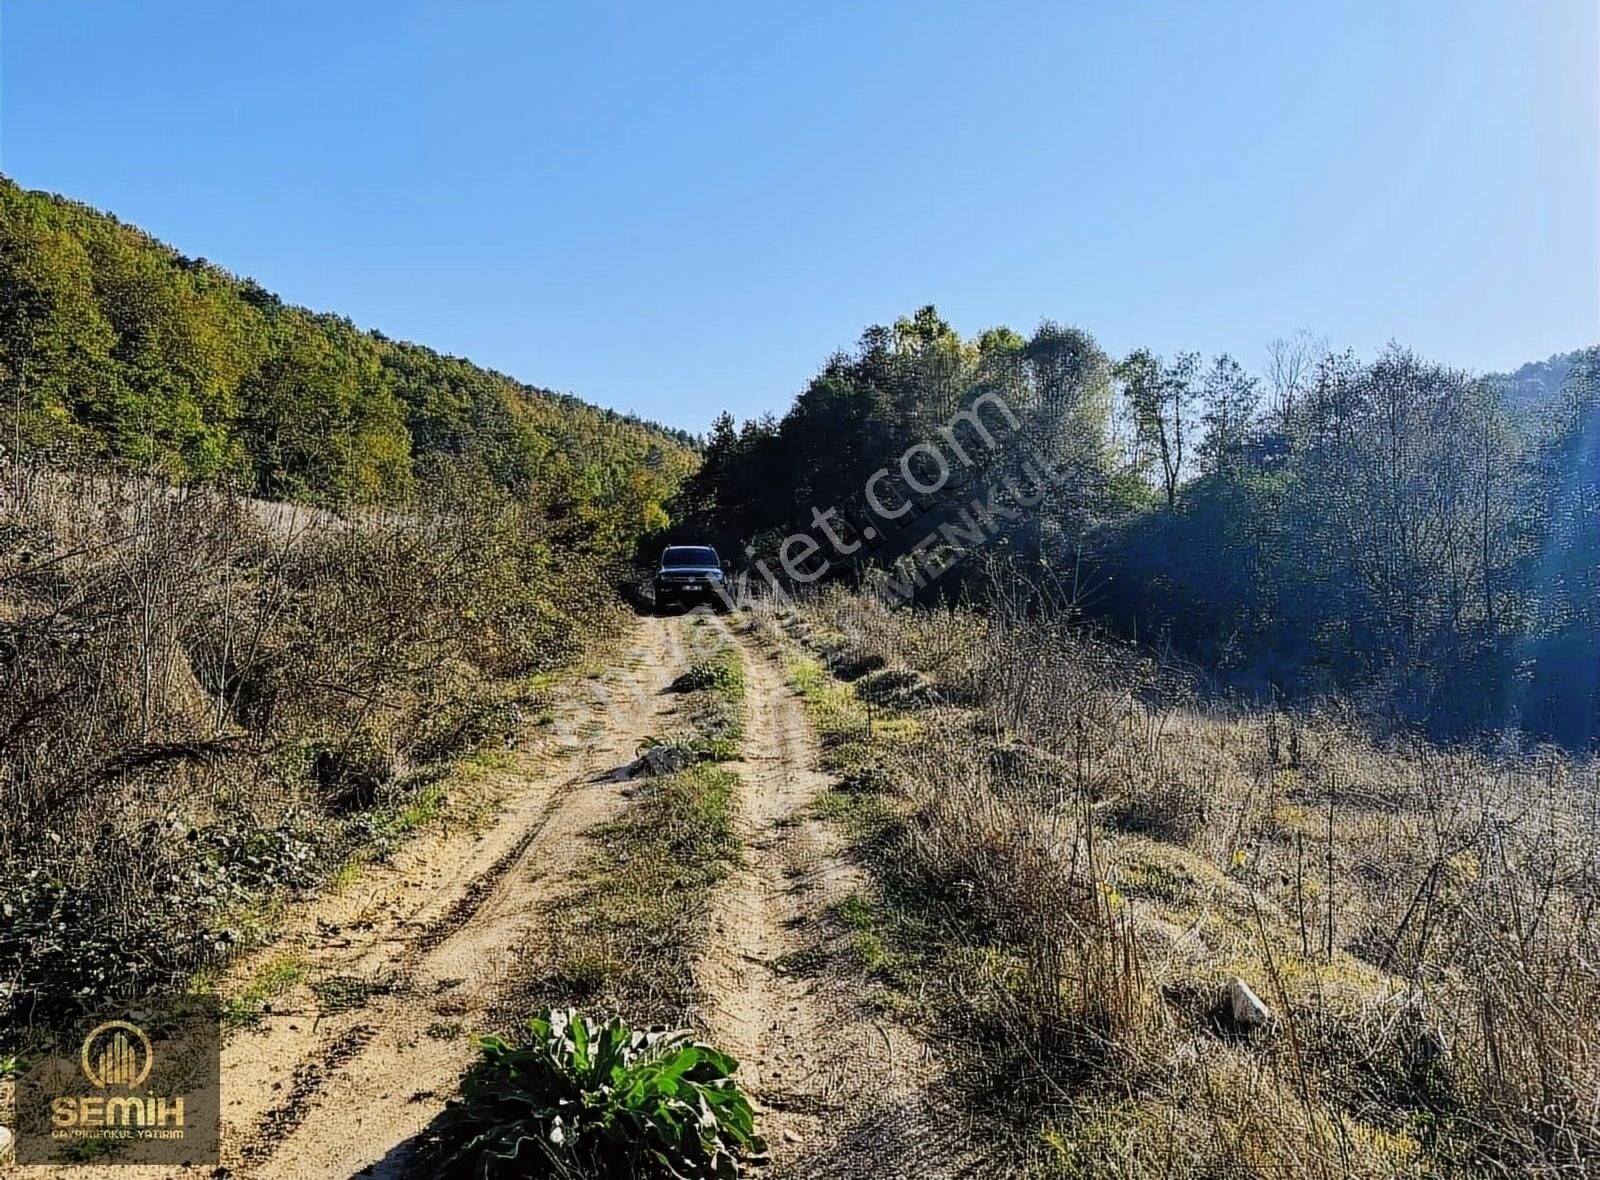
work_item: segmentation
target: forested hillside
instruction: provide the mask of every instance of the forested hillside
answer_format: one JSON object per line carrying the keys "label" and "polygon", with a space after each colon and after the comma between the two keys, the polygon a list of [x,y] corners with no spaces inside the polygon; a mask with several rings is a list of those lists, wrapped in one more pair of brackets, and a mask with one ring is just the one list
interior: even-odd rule
{"label": "forested hillside", "polygon": [[1510,373],[1490,375],[1488,379],[1499,391],[1508,404],[1516,409],[1541,409],[1560,396],[1572,371],[1584,361],[1584,351],[1578,351],[1556,354],[1543,361],[1528,362]]}
{"label": "forested hillside", "polygon": [[296,307],[206,262],[188,259],[108,215],[0,180],[0,799],[0,1041],[1,1062],[27,1037],[29,1022],[61,1019],[73,996],[101,996],[207,976],[268,931],[282,898],[385,857],[410,831],[494,806],[473,775],[518,737],[523,710],[542,708],[548,681],[624,630],[627,616],[615,591],[640,536],[667,523],[661,505],[697,460],[687,438]]}
{"label": "forested hillside", "polygon": [[[854,352],[833,357],[781,420],[715,423],[703,467],[686,485],[676,512],[735,551],[746,544],[790,581],[876,576],[884,589],[902,598],[951,599],[973,587],[990,556],[1008,553],[1053,569],[1084,612],[1218,672],[1253,692],[1302,699],[1333,692],[1354,695],[1366,709],[1458,738],[1510,726],[1584,745],[1600,731],[1600,350],[1574,354],[1559,392],[1536,414],[1512,412],[1495,381],[1448,369],[1395,347],[1368,364],[1297,338],[1274,347],[1270,373],[1252,374],[1231,357],[1107,355],[1086,332],[1046,323],[1029,338],[1003,327],[964,341],[928,307],[891,327],[869,328]],[[987,435],[956,414],[981,409]],[[841,509],[825,526],[813,513]]]}
{"label": "forested hillside", "polygon": [[265,497],[331,504],[402,501],[442,466],[462,463],[479,468],[504,488],[558,511],[620,509],[619,515],[659,524],[659,501],[693,463],[687,437],[521,383],[453,357],[355,328],[347,319],[286,305],[275,295],[204,260],[188,258],[111,216],[0,178],[0,446],[155,473],[174,480],[224,483]]}

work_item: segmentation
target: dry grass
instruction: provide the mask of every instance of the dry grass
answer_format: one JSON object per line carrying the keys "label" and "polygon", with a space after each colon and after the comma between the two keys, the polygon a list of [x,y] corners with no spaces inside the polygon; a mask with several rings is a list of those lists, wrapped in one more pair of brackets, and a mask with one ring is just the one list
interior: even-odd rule
{"label": "dry grass", "polygon": [[745,675],[739,648],[710,628],[690,641],[706,653],[671,685],[691,730],[644,751],[634,765],[626,810],[614,820],[588,829],[578,889],[547,906],[541,946],[529,957],[532,973],[499,1021],[511,1027],[544,1007],[570,1005],[643,1023],[681,1026],[691,1022],[697,997],[693,966],[708,936],[706,914],[712,889],[740,862],[741,844],[735,828],[736,774],[720,762],[737,757],[744,717]]}
{"label": "dry grass", "polygon": [[[1343,716],[1255,712],[1207,703],[1174,671],[1006,595],[985,611],[892,611],[872,599],[835,593],[807,606],[788,626],[837,676],[800,672],[847,787],[834,805],[878,875],[889,954],[913,965],[898,1005],[942,1041],[953,1085],[994,1130],[998,1166],[1038,1176],[1245,1176],[1580,1175],[1600,1157],[1600,786],[1595,765],[1545,750],[1513,757],[1373,740]],[[1245,979],[1278,1017],[1271,1031],[1237,1029],[1222,1000],[1232,977]],[[859,692],[870,677],[897,685],[894,695]]]}
{"label": "dry grass", "polygon": [[355,852],[388,842],[440,812],[440,767],[452,757],[511,737],[527,675],[574,659],[577,638],[605,625],[600,567],[584,558],[556,556],[540,517],[481,485],[447,487],[429,510],[351,518],[267,506],[215,492],[7,468],[0,480],[0,861],[8,870],[0,881],[0,1026],[15,1040],[26,1022],[90,999],[179,984],[258,935],[277,897],[316,882]]}

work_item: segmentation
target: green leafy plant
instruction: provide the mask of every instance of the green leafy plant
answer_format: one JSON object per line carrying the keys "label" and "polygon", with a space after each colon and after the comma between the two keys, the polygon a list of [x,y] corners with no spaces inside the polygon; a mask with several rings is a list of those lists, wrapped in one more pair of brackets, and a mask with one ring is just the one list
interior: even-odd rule
{"label": "green leafy plant", "polygon": [[682,693],[713,690],[733,700],[742,700],[746,689],[746,677],[737,648],[726,644],[710,658],[697,662],[674,680],[671,686],[674,691]]}
{"label": "green leafy plant", "polygon": [[548,1010],[526,1024],[531,1036],[516,1048],[495,1036],[481,1039],[482,1057],[463,1081],[463,1099],[450,1105],[434,1126],[429,1173],[436,1176],[475,1178],[542,1176],[642,1180],[724,1180],[740,1176],[740,1165],[764,1155],[765,1145],[755,1132],[752,1106],[732,1077],[738,1062],[681,1030],[634,1031],[617,1018],[603,1025],[570,1010]]}
{"label": "green leafy plant", "polygon": [[694,738],[675,735],[662,736],[648,735],[637,744],[636,755],[640,769],[652,774],[663,775],[674,774],[702,760],[703,756]]}

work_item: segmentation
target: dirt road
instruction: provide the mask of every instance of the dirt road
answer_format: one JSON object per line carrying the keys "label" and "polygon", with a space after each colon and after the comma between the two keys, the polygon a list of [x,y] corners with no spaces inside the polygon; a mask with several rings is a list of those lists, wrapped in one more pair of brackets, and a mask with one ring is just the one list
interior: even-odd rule
{"label": "dirt road", "polygon": [[519,959],[536,939],[543,909],[565,887],[584,849],[583,831],[612,817],[624,806],[619,770],[631,762],[641,736],[661,729],[672,700],[662,692],[683,664],[675,633],[666,620],[644,619],[608,676],[580,684],[560,706],[573,741],[554,741],[521,754],[503,772],[506,809],[480,834],[414,840],[386,868],[368,873],[342,896],[319,899],[280,943],[304,965],[305,983],[276,1003],[260,1029],[233,1036],[224,1058],[224,1163],[238,1175],[253,1177],[347,1177],[371,1166],[378,1175],[398,1173],[406,1144],[440,1110],[475,1052],[464,1032],[483,1031],[498,1000],[518,975]]}
{"label": "dirt road", "polygon": [[[574,886],[574,872],[593,845],[583,834],[625,808],[626,773],[642,736],[672,730],[676,696],[664,690],[690,659],[690,641],[706,642],[688,618],[642,618],[609,674],[577,684],[557,707],[567,739],[533,743],[496,774],[503,808],[482,831],[418,835],[383,866],[369,866],[353,885],[308,901],[274,945],[240,966],[229,985],[236,992],[280,963],[293,965],[293,978],[254,1025],[229,1035],[223,1059],[224,1175],[257,1179],[404,1175],[412,1140],[442,1108],[475,1053],[467,1033],[491,1027],[497,1008],[539,953],[542,913]],[[745,758],[735,764],[744,864],[717,887],[696,973],[705,1033],[741,1058],[741,1077],[757,1104],[775,1157],[768,1175],[935,1175],[939,1169],[912,1164],[896,1127],[914,1128],[926,1066],[911,1037],[865,1010],[835,907],[862,885],[833,831],[813,814],[812,803],[828,784],[805,712],[769,653],[739,633],[748,679]],[[126,1180],[158,1172],[125,1166],[77,1171]]]}
{"label": "dirt road", "polygon": [[802,702],[786,683],[774,656],[744,635],[749,702],[744,761],[733,764],[741,781],[740,820],[746,852],[743,865],[722,887],[714,903],[708,950],[697,972],[709,1034],[741,1060],[740,1077],[761,1108],[761,1128],[772,1149],[774,1176],[795,1180],[829,1177],[930,1179],[957,1174],[957,1152],[945,1148],[949,1135],[936,1129],[927,1091],[936,1067],[918,1040],[873,1007],[840,905],[868,890],[865,872],[849,861],[839,830],[819,817],[813,804],[833,781],[819,770],[819,744]]}

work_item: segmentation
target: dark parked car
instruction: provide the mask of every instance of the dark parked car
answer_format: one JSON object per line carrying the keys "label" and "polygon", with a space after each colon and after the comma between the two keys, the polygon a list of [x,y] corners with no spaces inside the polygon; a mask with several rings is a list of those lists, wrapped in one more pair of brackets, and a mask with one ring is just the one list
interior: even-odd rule
{"label": "dark parked car", "polygon": [[715,549],[709,546],[677,545],[667,547],[663,552],[653,581],[655,602],[658,609],[663,609],[670,604],[686,604],[691,601],[708,601],[717,609],[723,609],[724,599],[718,591],[725,585],[726,573]]}

